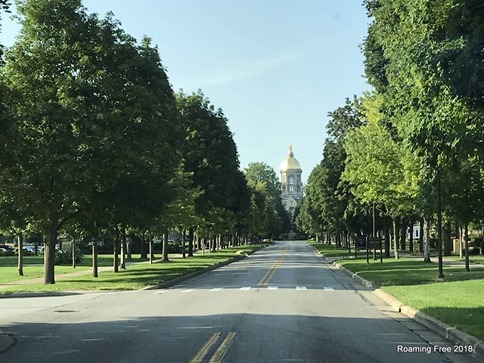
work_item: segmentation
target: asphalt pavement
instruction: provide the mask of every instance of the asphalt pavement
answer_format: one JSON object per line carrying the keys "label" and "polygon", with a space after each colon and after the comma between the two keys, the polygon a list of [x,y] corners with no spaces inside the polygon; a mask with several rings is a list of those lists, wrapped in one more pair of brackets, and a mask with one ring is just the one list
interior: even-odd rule
{"label": "asphalt pavement", "polygon": [[13,343],[0,355],[0,362],[102,362],[371,362],[476,362],[466,346],[457,346],[405,315],[397,312],[376,295],[373,288],[364,286],[328,263],[303,241],[276,242],[246,258],[167,288],[141,291],[77,294],[49,297],[0,299],[0,329],[7,333]]}

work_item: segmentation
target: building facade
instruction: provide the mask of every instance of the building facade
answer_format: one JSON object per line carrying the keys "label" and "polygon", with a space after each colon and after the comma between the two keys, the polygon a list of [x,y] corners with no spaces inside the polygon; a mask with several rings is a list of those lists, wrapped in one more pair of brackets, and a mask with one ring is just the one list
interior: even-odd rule
{"label": "building facade", "polygon": [[298,161],[294,156],[292,145],[289,146],[288,156],[285,158],[280,167],[281,183],[281,197],[284,208],[293,216],[296,208],[303,195],[303,188],[301,174],[302,174],[302,170]]}

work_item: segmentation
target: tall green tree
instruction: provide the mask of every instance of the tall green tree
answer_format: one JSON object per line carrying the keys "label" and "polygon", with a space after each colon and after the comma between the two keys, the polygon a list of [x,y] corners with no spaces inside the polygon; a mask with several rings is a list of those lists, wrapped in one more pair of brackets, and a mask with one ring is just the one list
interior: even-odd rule
{"label": "tall green tree", "polygon": [[[483,160],[482,134],[484,130],[482,122],[483,108],[482,88],[484,83],[483,61],[483,3],[478,1],[441,0],[432,2],[410,2],[402,0],[366,0],[365,4],[373,20],[365,43],[366,69],[369,81],[384,95],[384,111],[403,142],[407,144],[424,159],[423,169],[428,172],[426,178],[433,181],[437,197],[437,218],[439,241],[439,276],[443,278],[441,249],[442,239],[442,212],[449,200],[442,201],[442,190],[449,187],[445,183],[450,180],[448,173],[456,163],[455,159],[469,158],[479,162]],[[465,194],[465,187],[460,191]]]}
{"label": "tall green tree", "polygon": [[[348,182],[352,193],[361,203],[369,205],[373,203],[383,205],[386,213],[393,218],[406,217],[414,212],[418,190],[419,172],[421,161],[404,145],[395,141],[385,125],[385,118],[381,110],[383,96],[376,94],[372,95],[366,94],[362,100],[361,111],[368,123],[349,133],[345,143],[345,148],[347,156],[342,180]],[[398,246],[395,246],[395,256],[397,257]]]}
{"label": "tall green tree", "polygon": [[317,240],[324,232],[329,230],[329,222],[324,219],[322,211],[326,200],[322,192],[323,188],[325,188],[325,183],[327,179],[327,169],[320,164],[319,164],[310,173],[305,190],[305,194],[301,202],[299,212],[296,217],[296,226],[302,231],[310,235],[315,235]]}
{"label": "tall green tree", "polygon": [[201,91],[188,95],[181,92],[177,95],[177,104],[182,118],[182,122],[185,134],[185,139],[181,146],[181,151],[184,161],[184,170],[192,175],[193,186],[201,191],[195,202],[195,210],[200,219],[200,226],[194,226],[190,229],[189,246],[189,255],[193,254],[193,233],[197,227],[205,233],[216,234],[224,230],[222,226],[226,217],[225,212],[230,211],[236,201],[237,182],[239,163],[236,145],[228,125],[228,121],[221,109],[216,109],[204,95]]}
{"label": "tall green tree", "polygon": [[[44,283],[54,283],[54,248],[59,232],[68,219],[83,215],[85,210],[91,210],[98,223],[124,227],[147,210],[157,209],[152,201],[168,194],[162,186],[169,180],[179,161],[174,145],[178,139],[175,100],[156,51],[146,41],[138,48],[133,38],[125,34],[111,17],[101,20],[95,15],[88,15],[79,0],[27,0],[18,3],[22,28],[16,43],[6,54],[5,80],[12,101],[11,107],[15,115],[13,129],[12,158],[7,167],[16,195],[27,189],[30,199],[27,205],[37,228],[46,235]],[[128,209],[134,212],[128,217]]]}
{"label": "tall green tree", "polygon": [[289,217],[282,204],[281,195],[281,185],[274,169],[267,164],[262,162],[251,162],[245,170],[245,174],[249,184],[253,187],[253,192],[263,195],[265,202],[259,204],[264,206],[265,210],[258,212],[265,216],[265,225],[263,229],[266,233],[276,238],[284,232],[288,233],[291,227]]}
{"label": "tall green tree", "polygon": [[344,147],[344,143],[349,133],[363,124],[358,106],[358,101],[355,95],[352,100],[346,98],[344,106],[339,107],[333,111],[328,113],[329,120],[327,126],[328,137],[325,141],[321,166],[327,170],[322,174],[323,180],[319,181],[321,185],[321,195],[323,199],[320,204],[320,210],[321,216],[326,222],[327,231],[333,233],[336,239],[336,243],[340,245],[342,234],[355,233],[362,226],[354,225],[355,219],[351,217],[354,211],[350,210],[352,195],[341,181],[341,176],[343,172],[346,158],[346,151]]}

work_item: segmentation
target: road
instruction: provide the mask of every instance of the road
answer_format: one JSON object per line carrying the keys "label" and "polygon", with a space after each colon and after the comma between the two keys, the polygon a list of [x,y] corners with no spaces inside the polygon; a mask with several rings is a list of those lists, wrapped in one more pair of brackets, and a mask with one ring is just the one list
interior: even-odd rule
{"label": "road", "polygon": [[405,316],[394,312],[369,289],[361,286],[326,262],[303,242],[279,242],[244,259],[167,289],[142,291],[80,294],[56,297],[20,298],[0,299],[0,329],[16,338],[16,344],[0,355],[0,362],[72,363],[79,362],[330,362],[476,362],[471,356],[463,354],[444,354],[435,351],[454,347],[451,343],[441,338]]}

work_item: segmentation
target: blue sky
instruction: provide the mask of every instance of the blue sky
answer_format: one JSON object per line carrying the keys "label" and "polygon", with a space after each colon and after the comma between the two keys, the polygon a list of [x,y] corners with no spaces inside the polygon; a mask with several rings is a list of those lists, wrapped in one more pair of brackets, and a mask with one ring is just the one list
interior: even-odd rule
{"label": "blue sky", "polygon": [[[360,94],[369,88],[363,76],[363,57],[359,48],[365,36],[369,21],[360,0],[182,0],[84,0],[83,4],[89,11],[102,15],[111,10],[124,30],[139,40],[145,33],[157,45],[174,91],[183,89],[186,94],[201,89],[216,107],[223,109],[236,140],[242,169],[250,162],[266,162],[279,174],[279,167],[287,152],[289,143],[293,145],[294,153],[302,167],[304,181],[321,159],[328,113],[343,105],[345,98]],[[19,28],[4,16],[1,38],[4,45],[11,45]]]}

